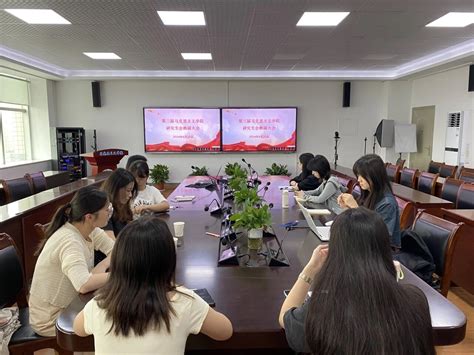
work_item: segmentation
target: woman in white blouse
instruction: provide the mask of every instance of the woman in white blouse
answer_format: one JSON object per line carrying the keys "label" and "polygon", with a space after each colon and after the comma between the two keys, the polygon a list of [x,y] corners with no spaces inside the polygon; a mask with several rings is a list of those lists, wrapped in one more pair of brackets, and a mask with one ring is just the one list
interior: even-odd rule
{"label": "woman in white blouse", "polygon": [[110,263],[109,257],[93,268],[94,250],[101,250],[104,254],[109,255],[115,242],[100,228],[106,225],[112,211],[111,205],[105,192],[93,186],[88,186],[77,191],[70,203],[59,208],[54,216],[46,233],[46,237],[39,249],[39,257],[36,264],[30,292],[29,305],[30,323],[35,332],[43,336],[55,336],[55,323],[61,310],[67,307],[78,293],[85,293],[93,291],[105,284],[108,278],[107,269]]}

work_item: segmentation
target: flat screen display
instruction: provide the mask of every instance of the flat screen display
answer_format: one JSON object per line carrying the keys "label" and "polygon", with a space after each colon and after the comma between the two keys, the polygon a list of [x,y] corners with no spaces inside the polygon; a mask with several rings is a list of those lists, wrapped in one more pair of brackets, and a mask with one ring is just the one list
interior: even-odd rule
{"label": "flat screen display", "polygon": [[221,151],[220,108],[144,108],[145,152],[217,152]]}
{"label": "flat screen display", "polygon": [[292,152],[296,151],[296,126],[297,110],[295,106],[291,108],[222,108],[222,147],[225,152],[241,151],[250,152],[266,151],[271,152]]}

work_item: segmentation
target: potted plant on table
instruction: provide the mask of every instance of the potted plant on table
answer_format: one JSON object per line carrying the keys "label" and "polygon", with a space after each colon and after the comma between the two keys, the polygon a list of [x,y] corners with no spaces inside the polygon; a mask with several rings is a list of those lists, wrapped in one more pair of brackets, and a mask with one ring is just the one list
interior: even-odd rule
{"label": "potted plant on table", "polygon": [[259,206],[261,205],[254,206],[248,203],[241,212],[233,214],[229,219],[234,222],[234,227],[237,228],[241,227],[247,230],[248,242],[248,250],[256,250],[261,249],[263,237],[263,230],[267,227],[271,225],[271,218],[270,207],[267,205]]}
{"label": "potted plant on table", "polygon": [[268,167],[265,172],[266,175],[278,175],[289,176],[290,174],[286,165],[274,163],[270,166],[272,167]]}
{"label": "potted plant on table", "polygon": [[160,190],[164,190],[164,184],[169,178],[169,168],[165,165],[161,164],[157,164],[153,166],[153,167],[150,171],[150,177],[154,186]]}

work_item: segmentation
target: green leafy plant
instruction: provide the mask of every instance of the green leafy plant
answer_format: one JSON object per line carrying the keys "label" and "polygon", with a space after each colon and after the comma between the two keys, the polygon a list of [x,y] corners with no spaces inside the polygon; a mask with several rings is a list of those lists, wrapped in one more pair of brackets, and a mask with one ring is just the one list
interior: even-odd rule
{"label": "green leafy plant", "polygon": [[244,186],[239,190],[234,192],[234,203],[243,206],[253,206],[260,202],[261,202],[261,198],[258,194],[256,188],[248,188],[246,182]]}
{"label": "green leafy plant", "polygon": [[192,167],[192,174],[191,172],[190,176],[204,176],[208,175],[208,171],[206,166],[202,166],[204,167]]}
{"label": "green leafy plant", "polygon": [[234,213],[230,218],[230,220],[235,222],[234,227],[237,228],[241,227],[248,230],[261,228],[269,226],[271,223],[271,215],[269,206],[267,205],[260,206],[258,207],[250,205],[246,205],[243,211],[238,213]]}
{"label": "green leafy plant", "polygon": [[153,183],[154,184],[158,184],[163,183],[169,179],[169,170],[168,166],[161,164],[157,164],[153,166],[153,167],[150,171],[150,177]]}
{"label": "green leafy plant", "polygon": [[239,191],[245,187],[247,186],[247,177],[233,177],[229,180],[228,184],[231,189],[235,191]]}
{"label": "green leafy plant", "polygon": [[289,176],[290,174],[288,170],[287,165],[273,163],[270,167],[265,170],[265,174],[268,175],[282,175]]}
{"label": "green leafy plant", "polygon": [[235,173],[238,173],[243,170],[240,164],[236,162],[234,163],[227,163],[225,166],[225,174],[229,176],[234,176]]}
{"label": "green leafy plant", "polygon": [[238,163],[233,163],[235,164],[228,164],[229,168],[226,165],[226,174],[231,171],[231,177],[228,182],[230,189],[231,187],[234,191],[238,191],[247,186],[247,171],[242,168]]}

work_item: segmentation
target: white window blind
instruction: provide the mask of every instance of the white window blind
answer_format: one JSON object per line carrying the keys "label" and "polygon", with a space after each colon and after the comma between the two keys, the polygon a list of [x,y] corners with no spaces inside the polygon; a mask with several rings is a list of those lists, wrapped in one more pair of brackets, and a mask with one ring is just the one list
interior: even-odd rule
{"label": "white window blind", "polygon": [[0,164],[10,164],[27,160],[31,160],[30,136],[29,131],[29,119],[27,106],[16,105],[0,103]]}

